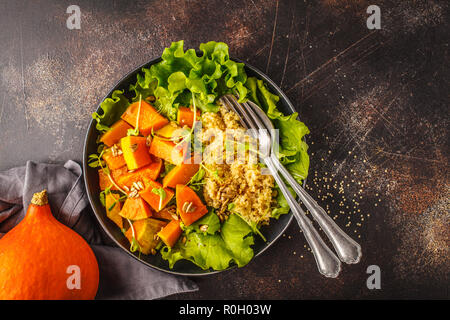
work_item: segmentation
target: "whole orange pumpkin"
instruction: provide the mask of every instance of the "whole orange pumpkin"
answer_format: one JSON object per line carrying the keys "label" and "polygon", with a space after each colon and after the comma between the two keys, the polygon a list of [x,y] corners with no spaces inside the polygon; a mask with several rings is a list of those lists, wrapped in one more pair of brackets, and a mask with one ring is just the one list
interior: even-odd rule
{"label": "whole orange pumpkin", "polygon": [[59,222],[53,216],[47,198],[47,192],[45,190],[34,195],[25,217],[21,222],[0,239],[0,300],[59,300],[74,299],[79,300],[94,299],[97,292],[99,280],[99,271],[97,261],[92,250],[85,240],[75,232]]}

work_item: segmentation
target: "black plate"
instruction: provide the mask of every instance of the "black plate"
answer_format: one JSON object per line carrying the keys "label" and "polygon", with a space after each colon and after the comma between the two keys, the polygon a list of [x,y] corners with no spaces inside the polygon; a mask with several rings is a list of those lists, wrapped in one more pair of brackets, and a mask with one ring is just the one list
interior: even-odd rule
{"label": "black plate", "polygon": [[[129,251],[130,244],[119,228],[106,216],[105,208],[101,204],[99,198],[100,189],[99,189],[97,169],[92,168],[87,165],[88,154],[96,153],[97,149],[97,142],[98,133],[95,127],[95,121],[91,120],[86,136],[85,141],[83,159],[84,178],[86,189],[90,203],[95,215],[103,229],[114,242],[127,253],[143,263],[158,270],[178,275],[193,276],[208,275],[222,271],[207,270],[203,270],[188,260],[179,260],[171,270],[166,260],[163,260],[160,254],[154,255],[141,255],[139,259],[138,253],[133,253]],[[281,216],[278,220],[272,219],[270,225],[262,227],[261,231],[268,241],[265,242],[256,234],[254,248],[255,257],[259,255],[274,243],[283,233],[291,222],[293,217],[291,211],[287,214]],[[245,70],[248,76],[253,76],[264,80],[271,91],[280,97],[279,108],[284,114],[290,114],[296,111],[293,106],[286,96],[276,84],[267,76],[257,69],[245,63]],[[120,80],[108,93],[101,101],[111,96],[113,90],[124,90],[125,95],[129,98],[131,98],[128,91],[130,84],[136,83],[136,75],[140,72],[143,67],[147,68],[152,65],[161,61],[161,58],[157,58],[135,69]],[[242,62],[240,60],[232,58],[233,61]],[[234,265],[225,270],[233,269]],[[97,108],[98,112],[100,103]]]}

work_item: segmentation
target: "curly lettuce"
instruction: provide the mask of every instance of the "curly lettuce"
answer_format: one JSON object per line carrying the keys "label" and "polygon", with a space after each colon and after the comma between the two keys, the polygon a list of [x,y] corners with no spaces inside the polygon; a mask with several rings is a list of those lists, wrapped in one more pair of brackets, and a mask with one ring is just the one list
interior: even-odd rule
{"label": "curly lettuce", "polygon": [[[231,263],[235,263],[239,267],[246,265],[253,258],[254,252],[251,247],[254,243],[253,233],[248,224],[237,215],[232,214],[222,225],[213,210],[201,219],[189,226],[185,228],[185,239],[184,243],[180,241],[172,248],[166,247],[162,248],[161,252],[163,259],[167,260],[170,268],[173,268],[174,264],[181,259],[185,259],[189,260],[204,270],[211,268],[215,270],[223,270],[229,267]],[[200,226],[209,226],[205,231],[201,231]]]}
{"label": "curly lettuce", "polygon": [[212,41],[200,44],[200,55],[193,49],[184,50],[184,40],[173,42],[170,47],[165,49],[162,55],[162,61],[142,70],[142,74],[138,76],[136,84],[130,86],[130,90],[135,91],[135,99],[141,94],[144,99],[150,95],[154,95],[156,99],[155,104],[159,111],[171,120],[175,120],[178,107],[192,105],[194,98],[196,105],[200,110],[216,112],[218,108],[216,102],[219,97],[227,93],[236,93],[244,100],[247,94],[247,89],[244,85],[247,79],[243,64],[232,61],[229,56],[228,47],[225,43]]}
{"label": "curly lettuce", "polygon": [[130,104],[129,100],[125,96],[123,90],[116,90],[111,94],[111,98],[106,98],[100,105],[99,111],[92,114],[93,119],[97,122],[96,125],[96,129],[100,132],[105,132],[110,130],[110,126],[116,122],[125,111]]}

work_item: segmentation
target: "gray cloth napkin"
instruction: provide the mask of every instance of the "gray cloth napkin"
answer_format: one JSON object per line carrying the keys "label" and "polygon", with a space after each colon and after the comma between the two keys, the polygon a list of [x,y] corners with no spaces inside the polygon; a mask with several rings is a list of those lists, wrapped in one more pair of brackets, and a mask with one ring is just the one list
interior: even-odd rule
{"label": "gray cloth napkin", "polygon": [[55,218],[81,235],[91,246],[98,261],[100,272],[99,290],[95,299],[139,299],[144,300],[161,298],[173,294],[198,290],[197,285],[189,279],[170,275],[150,268],[136,260],[114,245],[101,229],[95,218],[89,211],[89,204],[83,183],[81,166],[70,159],[64,166],[51,164],[40,164],[28,161],[25,166],[10,169],[6,171],[0,172],[0,238],[22,220],[25,215],[33,194],[47,188],[51,208]]}

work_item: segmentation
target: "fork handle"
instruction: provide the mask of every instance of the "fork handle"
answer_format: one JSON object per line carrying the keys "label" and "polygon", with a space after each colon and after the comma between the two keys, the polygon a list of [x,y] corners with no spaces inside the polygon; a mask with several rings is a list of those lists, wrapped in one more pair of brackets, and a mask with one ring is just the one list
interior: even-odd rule
{"label": "fork handle", "polygon": [[299,204],[295,199],[280,176],[278,174],[275,166],[268,156],[264,161],[271,172],[282,193],[286,199],[306,239],[310,247],[316,261],[320,273],[327,277],[336,278],[340,272],[341,266],[339,259],[336,256],[324,242],[317,231],[313,226],[310,220],[306,217],[305,213]]}
{"label": "fork handle", "polygon": [[293,189],[303,203],[308,209],[313,217],[318,223],[334,247],[341,261],[342,261],[348,264],[354,264],[359,262],[362,254],[360,245],[347,235],[334,221],[325,211],[297,182],[283,165],[279,161],[276,157],[272,156],[271,158],[275,165]]}

